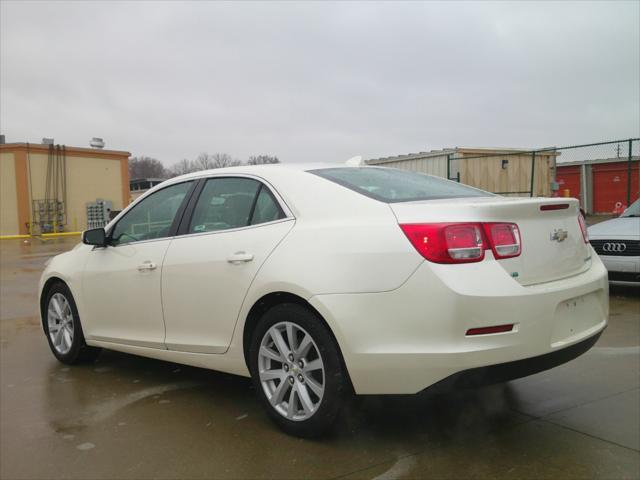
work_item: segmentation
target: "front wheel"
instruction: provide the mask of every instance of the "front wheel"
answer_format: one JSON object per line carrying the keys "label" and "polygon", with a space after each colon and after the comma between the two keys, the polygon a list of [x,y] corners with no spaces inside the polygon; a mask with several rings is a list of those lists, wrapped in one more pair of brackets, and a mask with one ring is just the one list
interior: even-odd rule
{"label": "front wheel", "polygon": [[76,305],[70,290],[63,282],[57,282],[47,292],[43,306],[43,326],[51,351],[58,360],[66,364],[73,364],[93,361],[99,354],[101,349],[86,345]]}
{"label": "front wheel", "polygon": [[300,437],[314,437],[326,432],[332,425],[340,410],[347,380],[341,361],[340,353],[335,341],[321,320],[312,312],[298,304],[282,304],[272,308],[260,319],[252,339],[250,350],[250,367],[255,388],[270,417],[286,432]]}

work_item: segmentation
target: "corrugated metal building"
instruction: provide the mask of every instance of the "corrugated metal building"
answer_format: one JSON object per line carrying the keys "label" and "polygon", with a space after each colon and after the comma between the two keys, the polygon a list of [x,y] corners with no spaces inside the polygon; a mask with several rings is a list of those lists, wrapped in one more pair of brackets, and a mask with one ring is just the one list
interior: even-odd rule
{"label": "corrugated metal building", "polygon": [[[452,174],[449,171],[448,160],[450,155],[454,155],[457,149],[443,149],[441,150],[432,150],[428,152],[422,152],[365,160],[368,165],[377,165],[413,171],[446,178]],[[456,178],[454,173],[452,178]]]}
{"label": "corrugated metal building", "polygon": [[[381,158],[370,159],[365,162],[370,165],[378,165],[414,171],[456,180],[468,185],[496,193],[511,195],[529,195],[533,188],[533,196],[550,196],[554,173],[556,158],[560,153],[553,151],[537,152],[534,158],[529,150],[511,149],[457,147]],[[532,184],[531,179],[532,170],[534,172]]]}
{"label": "corrugated metal building", "polygon": [[[639,197],[640,191],[640,180],[639,176],[640,164],[640,157],[631,157],[631,162],[627,159],[617,158],[599,159],[557,163],[557,180],[561,194],[566,194],[579,200],[582,208],[588,213],[603,214],[617,212],[627,207],[627,200],[629,195],[631,203]],[[626,194],[630,183],[630,195]],[[629,170],[631,170],[631,180],[629,183]]]}
{"label": "corrugated metal building", "polygon": [[87,228],[87,205],[99,199],[109,202],[114,210],[120,210],[129,203],[128,152],[47,144],[9,143],[0,145],[0,236],[23,235],[56,232],[80,231]]}

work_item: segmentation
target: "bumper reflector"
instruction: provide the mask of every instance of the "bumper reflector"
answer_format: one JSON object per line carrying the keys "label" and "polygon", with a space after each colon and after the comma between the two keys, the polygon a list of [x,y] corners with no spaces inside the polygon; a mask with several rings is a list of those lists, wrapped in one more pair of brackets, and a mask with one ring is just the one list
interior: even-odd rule
{"label": "bumper reflector", "polygon": [[466,336],[481,335],[491,334],[498,333],[509,332],[513,330],[514,324],[508,324],[504,325],[492,326],[485,327],[473,328],[466,331]]}

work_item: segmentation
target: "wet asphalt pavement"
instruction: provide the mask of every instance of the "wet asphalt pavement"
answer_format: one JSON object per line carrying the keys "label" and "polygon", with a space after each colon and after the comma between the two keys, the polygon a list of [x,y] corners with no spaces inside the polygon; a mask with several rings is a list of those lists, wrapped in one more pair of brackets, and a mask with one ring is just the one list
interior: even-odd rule
{"label": "wet asphalt pavement", "polygon": [[311,441],[288,437],[271,424],[258,403],[248,379],[107,351],[92,365],[68,367],[57,362],[50,352],[37,313],[37,281],[46,259],[75,245],[77,238],[42,240],[2,240],[0,244],[0,478],[380,478],[640,478],[640,290],[612,288],[610,325],[592,351],[561,367],[507,384],[441,396],[367,397],[354,400],[346,409],[335,432],[327,438]]}

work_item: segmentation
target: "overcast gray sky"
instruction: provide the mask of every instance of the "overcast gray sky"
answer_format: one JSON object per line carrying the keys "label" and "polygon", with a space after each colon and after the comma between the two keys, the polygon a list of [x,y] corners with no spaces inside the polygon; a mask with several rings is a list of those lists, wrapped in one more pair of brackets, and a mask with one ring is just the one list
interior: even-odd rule
{"label": "overcast gray sky", "polygon": [[155,157],[167,165],[202,152],[227,152],[242,160],[254,154],[274,154],[284,162],[341,161],[358,154],[369,158],[453,146],[543,147],[640,136],[640,2],[460,2],[354,3],[270,2],[115,2],[1,1],[0,128],[9,141],[39,142],[43,136],[55,137],[57,143],[85,147],[93,136],[104,137],[107,147]]}

